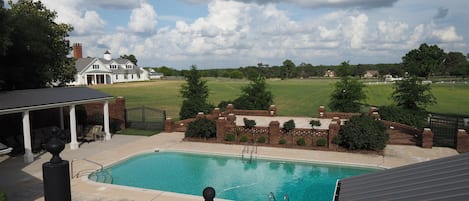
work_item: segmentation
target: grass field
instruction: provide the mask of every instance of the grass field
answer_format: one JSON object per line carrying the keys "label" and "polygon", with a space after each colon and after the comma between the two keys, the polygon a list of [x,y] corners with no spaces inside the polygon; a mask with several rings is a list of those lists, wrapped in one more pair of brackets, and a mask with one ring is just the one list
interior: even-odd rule
{"label": "grass field", "polygon": [[[307,80],[268,80],[269,89],[274,93],[274,104],[277,106],[279,115],[284,116],[316,116],[318,107],[322,105],[328,106],[329,97],[334,87],[333,84],[338,80],[330,79],[309,79]],[[115,96],[124,96],[126,99],[126,104],[129,108],[143,105],[154,108],[166,110],[168,117],[177,118],[182,101],[179,91],[180,87],[184,82],[183,80],[158,80],[147,82],[140,82],[93,86],[93,88],[97,89]],[[448,84],[432,84],[433,94],[438,98],[438,103],[428,108],[431,112],[459,114],[469,115],[469,84],[458,84],[454,85]],[[209,101],[216,106],[222,100],[232,100],[239,96],[241,92],[241,87],[247,85],[249,81],[243,80],[230,80],[209,78],[207,83],[210,90],[210,94]],[[390,97],[393,90],[392,85],[368,85],[365,89],[368,97],[365,103],[372,105],[385,105],[392,104]]]}

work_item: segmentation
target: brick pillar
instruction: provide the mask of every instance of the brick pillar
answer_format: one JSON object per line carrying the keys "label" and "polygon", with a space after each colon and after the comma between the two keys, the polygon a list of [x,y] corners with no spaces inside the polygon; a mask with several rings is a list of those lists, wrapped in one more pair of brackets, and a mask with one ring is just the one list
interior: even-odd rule
{"label": "brick pillar", "polygon": [[165,132],[171,133],[172,131],[173,133],[173,128],[175,123],[172,118],[167,118],[165,121]]}
{"label": "brick pillar", "polygon": [[341,125],[341,121],[339,117],[334,117],[333,116],[332,121],[335,122],[340,126]]}
{"label": "brick pillar", "polygon": [[110,106],[110,110],[112,114],[111,114],[110,118],[115,119],[120,123],[120,126],[118,126],[122,129],[125,129],[126,122],[125,115],[125,111],[126,105],[125,107],[126,102],[125,98],[121,96],[118,96],[115,100],[115,104],[111,104]]}
{"label": "brick pillar", "polygon": [[227,121],[224,117],[219,117],[216,121],[216,138],[218,142],[223,142],[225,138],[226,129],[225,128]]}
{"label": "brick pillar", "polygon": [[203,112],[199,112],[196,116],[196,119],[200,119],[205,118],[205,116]]}
{"label": "brick pillar", "polygon": [[281,132],[280,131],[280,123],[277,121],[271,121],[269,124],[268,133],[269,131],[268,136],[269,137],[268,142],[270,144],[278,144],[280,139]]}
{"label": "brick pillar", "polygon": [[236,117],[234,113],[229,113],[228,117],[227,118],[228,123],[229,125],[233,125],[236,126]]}
{"label": "brick pillar", "polygon": [[277,114],[277,109],[275,105],[271,105],[269,109],[270,116],[276,116]]}
{"label": "brick pillar", "polygon": [[318,110],[318,118],[325,118],[325,114],[326,110],[325,111],[325,106],[320,106]]}
{"label": "brick pillar", "polygon": [[457,151],[461,153],[464,152],[469,152],[469,136],[465,129],[458,129],[457,137],[456,146]]}
{"label": "brick pillar", "polygon": [[422,134],[422,147],[425,148],[429,148],[431,149],[433,145],[433,133],[430,128],[424,128],[424,130]]}
{"label": "brick pillar", "polygon": [[217,118],[221,116],[221,113],[220,108],[214,108],[214,110],[212,112],[213,118],[217,119]]}
{"label": "brick pillar", "polygon": [[234,105],[232,104],[228,104],[226,109],[226,113],[228,114],[233,113],[234,109]]}
{"label": "brick pillar", "polygon": [[[334,150],[336,150],[338,147],[338,145],[334,144],[333,141],[334,137],[338,135],[339,133],[340,127],[340,123],[337,122],[337,121],[331,121],[331,122],[329,126],[328,141],[328,145],[329,149]],[[339,121],[340,122],[340,119]]]}

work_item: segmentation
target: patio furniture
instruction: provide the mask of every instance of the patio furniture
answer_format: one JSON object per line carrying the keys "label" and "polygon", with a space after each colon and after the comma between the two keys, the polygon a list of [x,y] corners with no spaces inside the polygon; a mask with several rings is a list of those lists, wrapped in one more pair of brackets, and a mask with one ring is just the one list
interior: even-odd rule
{"label": "patio furniture", "polygon": [[94,141],[97,139],[104,139],[104,137],[105,133],[102,130],[103,126],[101,125],[94,125],[92,126],[91,126],[86,134],[81,138],[80,139],[81,141],[88,142]]}
{"label": "patio furniture", "polygon": [[2,143],[0,143],[0,155],[2,155],[10,153],[13,149],[13,148],[7,146]]}

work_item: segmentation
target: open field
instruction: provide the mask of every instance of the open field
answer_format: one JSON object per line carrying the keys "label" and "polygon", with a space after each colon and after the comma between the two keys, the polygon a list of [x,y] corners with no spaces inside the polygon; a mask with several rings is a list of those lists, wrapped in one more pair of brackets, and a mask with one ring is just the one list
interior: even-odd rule
{"label": "open field", "polygon": [[[284,116],[316,116],[317,110],[320,105],[327,105],[329,101],[329,96],[334,87],[335,79],[310,79],[306,80],[268,80],[269,89],[274,93],[274,103],[278,108],[279,115]],[[114,96],[125,96],[127,107],[132,107],[144,105],[154,108],[166,110],[168,117],[177,118],[182,101],[179,91],[180,87],[185,81],[181,80],[156,80],[156,81],[93,86],[93,88],[106,92]],[[460,114],[469,115],[469,84],[433,84],[432,89],[434,94],[438,100],[438,104],[428,108],[431,112]],[[249,81],[243,80],[233,80],[209,78],[207,83],[210,90],[209,102],[216,105],[222,100],[231,100],[236,98],[241,92],[241,87],[247,85]],[[392,103],[390,96],[393,90],[392,85],[368,85],[365,89],[368,97],[366,104],[375,105],[387,105]]]}

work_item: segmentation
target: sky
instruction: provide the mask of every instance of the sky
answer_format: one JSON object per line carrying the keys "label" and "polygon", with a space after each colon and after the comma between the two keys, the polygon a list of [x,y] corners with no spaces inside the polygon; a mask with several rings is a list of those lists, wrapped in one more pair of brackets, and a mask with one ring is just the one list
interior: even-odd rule
{"label": "sky", "polygon": [[102,57],[105,51],[109,50],[114,58],[124,54],[132,54],[136,56],[139,66],[152,67],[167,66],[178,69],[187,69],[194,64],[200,69],[221,68],[234,68],[262,63],[272,65],[282,65],[283,60],[290,59],[297,65],[304,62],[316,65],[339,65],[343,60],[355,64],[400,63],[404,55],[412,49],[417,49],[422,43],[435,44],[447,52],[454,51],[469,53],[469,16],[467,12],[469,1],[461,0],[279,0],[89,0],[41,0],[48,8],[59,13],[56,22],[71,24],[74,28],[69,37],[70,42],[83,44],[83,56]]}

